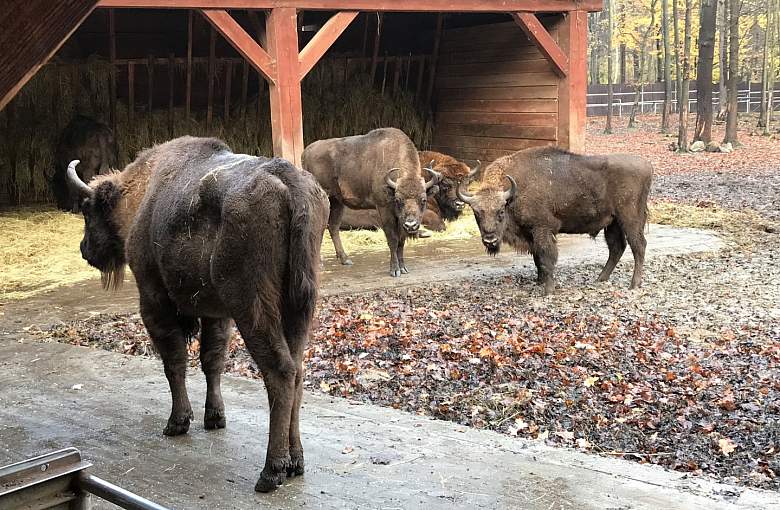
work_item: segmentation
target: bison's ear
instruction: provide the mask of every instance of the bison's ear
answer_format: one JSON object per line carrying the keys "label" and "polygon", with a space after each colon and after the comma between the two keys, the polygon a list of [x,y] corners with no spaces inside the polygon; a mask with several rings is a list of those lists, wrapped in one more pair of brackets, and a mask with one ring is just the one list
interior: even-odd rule
{"label": "bison's ear", "polygon": [[98,185],[95,190],[94,200],[96,205],[105,212],[110,212],[117,204],[121,196],[121,192],[117,186],[112,182],[107,180]]}

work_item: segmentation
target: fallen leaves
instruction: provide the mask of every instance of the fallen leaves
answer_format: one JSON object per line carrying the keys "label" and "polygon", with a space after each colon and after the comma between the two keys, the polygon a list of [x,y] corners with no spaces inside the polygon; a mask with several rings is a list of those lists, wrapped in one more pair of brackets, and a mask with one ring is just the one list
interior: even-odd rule
{"label": "fallen leaves", "polygon": [[724,456],[727,456],[735,450],[736,446],[732,440],[728,438],[721,438],[718,442],[719,447],[721,452]]}

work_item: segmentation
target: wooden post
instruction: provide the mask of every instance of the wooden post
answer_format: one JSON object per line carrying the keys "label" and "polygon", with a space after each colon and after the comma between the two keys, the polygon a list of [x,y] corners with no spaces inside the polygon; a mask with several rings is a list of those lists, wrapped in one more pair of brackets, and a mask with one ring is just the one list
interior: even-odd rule
{"label": "wooden post", "polygon": [[131,61],[132,62],[128,62],[128,123],[131,127],[133,123],[135,105],[134,107],[135,88],[134,83],[135,67],[135,63]]}
{"label": "wooden post", "polygon": [[440,12],[437,17],[437,23],[434,42],[434,45],[431,58],[431,63],[429,71],[429,80],[425,100],[425,105],[429,107],[432,99],[435,83],[436,70],[440,47],[440,42],[443,29],[443,25],[444,15]]}
{"label": "wooden post", "polygon": [[175,58],[173,53],[169,53],[168,73],[169,87],[168,117],[168,129],[169,137],[173,139],[174,133],[174,92],[175,70]]}
{"label": "wooden post", "polygon": [[384,59],[383,73],[381,89],[381,93],[384,94],[385,90],[387,75],[387,71],[389,58],[387,54],[385,54]]}
{"label": "wooden post", "polygon": [[148,124],[149,143],[154,143],[153,126],[153,109],[154,87],[154,56],[149,54],[147,61],[148,87],[148,116],[147,120]]}
{"label": "wooden post", "polygon": [[186,73],[185,100],[185,110],[186,120],[189,121],[191,117],[191,102],[192,80],[192,62],[193,40],[193,20],[194,18],[192,9],[188,13],[188,31],[187,50]]}
{"label": "wooden post", "polygon": [[381,32],[383,17],[383,13],[377,13],[377,27],[375,36],[374,41],[370,73],[370,83],[373,85],[375,78],[377,65],[378,63],[378,58],[381,39]]}
{"label": "wooden post", "polygon": [[110,118],[110,125],[115,137],[117,130],[117,115],[116,111],[117,89],[117,83],[116,76],[117,72],[116,65],[116,46],[115,23],[114,9],[108,9],[109,33],[109,51],[110,71],[109,76],[110,80],[109,84]]}
{"label": "wooden post", "polygon": [[232,61],[228,60],[226,63],[225,72],[224,97],[223,116],[226,123],[229,121],[230,115],[230,104],[232,88],[232,81],[233,67]]}
{"label": "wooden post", "polygon": [[280,7],[272,9],[266,23],[266,31],[269,53],[276,63],[276,80],[270,84],[271,118],[274,154],[300,166],[303,147],[302,107],[297,32],[297,14],[295,8]]}
{"label": "wooden post", "polygon": [[415,91],[415,103],[419,105],[419,100],[421,96],[423,79],[424,75],[425,65],[425,56],[422,55],[418,57],[419,62],[417,80]]}
{"label": "wooden post", "polygon": [[558,24],[558,44],[564,54],[568,56],[568,71],[564,77],[560,79],[558,89],[558,145],[563,148],[575,152],[584,152],[587,89],[586,85],[587,79],[587,13],[583,11],[570,11],[564,15],[563,21]]}
{"label": "wooden post", "polygon": [[210,38],[208,62],[208,84],[207,107],[206,129],[209,133],[211,131],[213,115],[213,104],[214,88],[215,66],[216,66],[215,57],[216,32],[212,26],[210,33]]}
{"label": "wooden post", "polygon": [[248,91],[248,87],[249,67],[248,62],[244,58],[242,69],[241,99],[241,104],[240,109],[245,128],[247,119],[246,115],[247,111]]}

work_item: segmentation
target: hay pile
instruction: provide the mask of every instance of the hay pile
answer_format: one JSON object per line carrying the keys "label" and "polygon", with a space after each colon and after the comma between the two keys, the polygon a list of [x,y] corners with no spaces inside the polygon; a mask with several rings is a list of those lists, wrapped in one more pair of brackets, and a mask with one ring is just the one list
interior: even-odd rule
{"label": "hay pile", "polygon": [[10,211],[0,211],[0,303],[29,297],[63,285],[74,283],[98,276],[98,272],[83,261],[80,254],[79,245],[83,232],[83,219],[79,216],[54,210],[25,208],[20,210]]}
{"label": "hay pile", "polygon": [[[48,180],[53,172],[53,154],[60,133],[75,114],[79,113],[109,123],[109,83],[111,64],[95,57],[85,63],[52,63],[43,68],[0,115],[0,197],[7,196],[15,203],[51,201]],[[432,137],[432,125],[427,111],[419,111],[412,94],[404,91],[383,94],[368,83],[368,77],[355,68],[345,73],[343,60],[329,59],[317,65],[302,83],[305,143],[320,139],[364,133],[374,128],[392,126],[404,130],[420,148],[428,148]],[[192,117],[187,121],[183,107],[174,108],[173,131],[169,130],[168,102],[156,98],[151,116],[146,109],[147,92],[138,86],[132,125],[129,121],[127,104],[117,102],[117,140],[119,148],[119,163],[123,166],[133,159],[139,150],[180,135],[221,137],[237,152],[258,155],[270,155],[272,151],[268,87],[243,106],[234,94],[228,122],[222,110],[224,95],[220,82],[225,75],[217,66],[212,126],[207,130],[205,105],[193,105]],[[194,64],[193,84],[205,84],[208,78],[205,64]],[[184,66],[175,67],[176,100],[183,98]],[[167,67],[156,66],[155,81],[168,82]],[[240,79],[241,70],[234,66],[234,84]],[[137,66],[136,73],[145,73],[145,68]]]}

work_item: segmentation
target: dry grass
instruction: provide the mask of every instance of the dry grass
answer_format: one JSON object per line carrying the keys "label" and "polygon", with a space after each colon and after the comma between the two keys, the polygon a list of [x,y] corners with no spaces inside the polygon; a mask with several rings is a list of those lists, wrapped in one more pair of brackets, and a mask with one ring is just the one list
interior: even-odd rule
{"label": "dry grass", "polygon": [[59,286],[74,283],[98,276],[98,272],[83,261],[80,254],[79,245],[83,231],[83,219],[79,216],[50,209],[24,208],[0,212],[0,302],[22,299],[41,293]]}
{"label": "dry grass", "polygon": [[750,230],[756,230],[768,232],[776,232],[780,226],[775,222],[763,217],[752,209],[745,209],[737,211],[722,208],[710,204],[702,206],[688,205],[670,202],[659,201],[651,204],[650,209],[649,222],[680,227],[718,230],[730,234],[739,240]]}
{"label": "dry grass", "polygon": [[[83,219],[79,216],[50,209],[32,208],[23,208],[0,212],[0,302],[23,299],[48,291],[57,287],[99,277],[98,271],[90,267],[80,258],[79,243],[83,234]],[[346,251],[351,254],[386,251],[387,247],[382,231],[344,231],[341,236]],[[447,231],[439,233],[434,232],[432,238],[419,241],[424,242],[465,239],[477,234],[476,224],[469,210],[460,220],[451,223]],[[335,257],[332,243],[327,234],[323,246],[323,256]]]}

